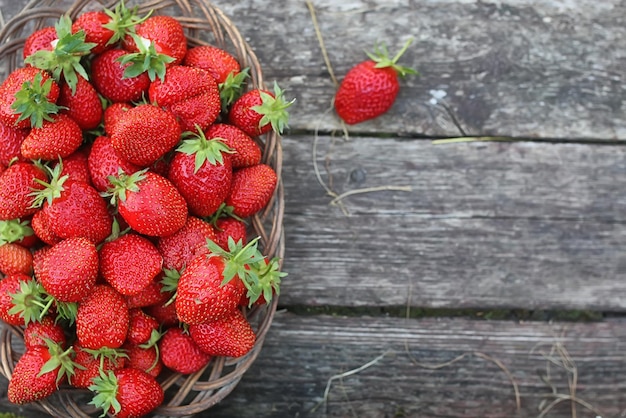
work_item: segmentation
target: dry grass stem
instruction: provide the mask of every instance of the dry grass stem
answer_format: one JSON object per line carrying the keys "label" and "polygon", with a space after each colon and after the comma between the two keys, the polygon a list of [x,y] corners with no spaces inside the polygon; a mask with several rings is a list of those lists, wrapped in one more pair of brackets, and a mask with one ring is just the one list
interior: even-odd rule
{"label": "dry grass stem", "polygon": [[327,50],[325,46],[319,25],[317,19],[315,9],[311,1],[307,0],[306,4],[309,10],[313,24],[317,39],[320,46],[323,58],[329,74],[335,86],[338,87],[339,83],[336,77],[335,77],[333,69],[328,56]]}
{"label": "dry grass stem", "polygon": [[409,186],[404,186],[382,185],[384,186],[379,186],[357,189],[351,190],[338,195],[331,200],[330,204],[333,205],[337,204],[340,200],[353,195],[367,193],[382,191],[402,191],[409,192],[413,189]]}

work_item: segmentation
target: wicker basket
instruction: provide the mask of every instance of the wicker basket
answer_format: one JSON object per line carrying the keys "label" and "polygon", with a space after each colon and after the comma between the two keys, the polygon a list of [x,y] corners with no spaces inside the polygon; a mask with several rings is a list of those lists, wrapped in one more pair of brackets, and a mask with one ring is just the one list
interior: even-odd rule
{"label": "wicker basket", "polygon": [[[202,370],[194,374],[185,376],[173,373],[162,373],[160,380],[165,392],[165,402],[153,413],[158,416],[181,417],[195,414],[214,406],[232,391],[259,354],[266,334],[276,311],[277,298],[268,306],[254,308],[246,313],[257,335],[257,341],[253,349],[246,355],[237,359],[215,358]],[[185,29],[191,46],[210,44],[226,49],[236,57],[243,68],[248,67],[250,71],[249,88],[265,87],[258,59],[230,20],[217,8],[205,0],[152,0],[144,2],[125,0],[127,7],[138,6],[141,15],[153,9],[155,14],[165,14],[177,17]],[[4,66],[5,76],[14,69],[23,65],[22,46],[26,37],[35,30],[55,24],[63,13],[68,13],[72,19],[84,11],[112,8],[118,1],[96,0],[77,0],[72,3],[66,0],[31,0],[22,11],[5,25],[0,32],[0,59]],[[273,167],[277,173],[279,179],[275,194],[265,210],[250,220],[250,236],[261,236],[259,247],[265,256],[283,258],[284,253],[283,217],[284,209],[283,185],[281,180],[282,152],[280,137],[274,131],[257,139],[263,151],[263,162]],[[50,397],[33,405],[55,417],[94,417],[103,412],[86,403],[92,398],[88,391],[64,387]],[[0,373],[9,380],[14,367],[23,349],[23,329],[3,324],[0,328]]]}

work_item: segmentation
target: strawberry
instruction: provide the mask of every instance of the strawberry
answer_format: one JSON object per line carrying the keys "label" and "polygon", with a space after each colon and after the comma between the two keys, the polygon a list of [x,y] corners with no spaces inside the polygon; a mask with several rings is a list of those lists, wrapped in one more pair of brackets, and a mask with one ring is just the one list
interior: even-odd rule
{"label": "strawberry", "polygon": [[93,349],[99,349],[103,347],[114,348],[120,348],[126,339],[129,326],[129,310],[123,296],[110,286],[105,284],[100,284],[95,286],[94,290],[79,303],[76,319],[76,334],[78,341],[82,347]]}
{"label": "strawberry", "polygon": [[34,127],[22,143],[20,150],[24,158],[31,159],[54,160],[69,156],[79,148],[83,140],[82,131],[79,125],[69,116],[65,114],[58,114],[50,120],[43,121],[41,127]]}
{"label": "strawberry", "polygon": [[[90,147],[86,146],[83,146],[70,155],[63,159],[60,174],[60,176],[67,175],[70,180],[92,184],[91,178],[88,166],[88,154]],[[60,163],[57,161],[52,164],[53,168]]]}
{"label": "strawberry", "polygon": [[163,275],[162,273],[154,278],[150,284],[137,294],[125,297],[125,298],[130,309],[142,307],[141,308],[164,303],[170,299],[172,295],[167,292],[162,291],[163,286],[160,281]]}
{"label": "strawberry", "polygon": [[24,340],[24,345],[27,350],[36,346],[47,347],[47,339],[64,347],[67,340],[64,327],[55,321],[50,315],[46,315],[39,321],[30,322],[25,328],[23,336]]}
{"label": "strawberry", "polygon": [[18,68],[9,74],[0,85],[0,121],[9,126],[21,129],[41,126],[43,120],[51,119],[50,114],[58,113],[59,109],[56,103],[60,93],[59,85],[55,82],[47,72],[29,66]]}
{"label": "strawberry", "polygon": [[292,105],[294,100],[286,102],[283,96],[283,92],[275,82],[273,92],[263,89],[254,89],[247,92],[237,99],[232,105],[228,114],[228,119],[231,124],[237,127],[250,136],[254,137],[268,132],[271,130],[281,134],[287,126],[289,116],[286,109]]}
{"label": "strawberry", "polygon": [[114,35],[113,31],[105,26],[111,22],[111,17],[104,11],[99,10],[97,11],[90,11],[84,12],[77,16],[72,25],[72,33],[76,33],[82,30],[85,34],[85,41],[94,44],[93,48],[90,50],[94,54],[100,54],[111,47],[114,42],[111,41]]}
{"label": "strawberry", "polygon": [[166,331],[159,342],[159,350],[163,364],[171,370],[183,374],[189,374],[194,373],[200,370],[208,364],[212,357],[208,354],[202,351],[194,341],[190,335],[181,328],[177,327],[173,327]]}
{"label": "strawberry", "polygon": [[27,160],[20,153],[21,144],[28,134],[30,130],[26,129],[19,129],[5,124],[0,121],[0,163],[6,167],[8,167],[12,161],[17,160],[23,161]]}
{"label": "strawberry", "polygon": [[219,116],[221,109],[220,95],[218,85],[214,78],[204,69],[175,65],[168,68],[167,73],[163,79],[155,79],[151,84],[149,90],[149,101],[173,113],[179,122],[183,131],[196,131],[198,126],[202,129],[209,127]]}
{"label": "strawberry", "polygon": [[109,213],[106,203],[95,189],[91,185],[78,181],[71,180],[66,176],[60,176],[60,165],[51,170],[51,179],[49,183],[44,183],[46,188],[36,193],[35,205],[41,206],[43,202],[42,210],[46,217],[45,221],[51,232],[56,236],[61,238],[84,237],[95,243],[103,241],[110,233],[112,225],[112,217]]}
{"label": "strawberry", "polygon": [[92,82],[96,90],[105,98],[113,102],[132,102],[139,101],[145,93],[146,95],[150,84],[150,79],[147,73],[142,73],[132,77],[124,77],[125,70],[131,64],[123,64],[118,60],[128,53],[121,49],[110,49],[95,57],[91,62],[91,72]]}
{"label": "strawberry", "polygon": [[120,169],[124,172],[130,174],[140,170],[140,167],[133,164],[125,160],[117,153],[113,147],[110,137],[106,136],[98,136],[94,141],[90,149],[88,157],[88,167],[92,185],[100,192],[106,192],[112,186],[108,177],[116,175]]}
{"label": "strawberry", "polygon": [[31,225],[36,236],[39,239],[46,244],[53,245],[63,240],[51,231],[49,223],[47,219],[47,215],[42,211],[37,211],[33,216],[31,220]]}
{"label": "strawberry", "polygon": [[[127,356],[128,356],[127,363],[127,368],[134,368],[143,371],[156,378],[162,372],[163,364],[156,342],[152,343],[137,345],[131,344],[127,342],[123,347]],[[156,334],[160,335],[158,332]]]}
{"label": "strawberry", "polygon": [[58,39],[54,41],[52,50],[41,49],[33,53],[25,58],[24,62],[42,70],[49,71],[58,84],[63,80],[69,85],[72,93],[75,93],[79,75],[88,80],[88,75],[81,63],[82,58],[90,53],[95,44],[91,43],[85,42],[85,32],[81,30],[72,34],[72,21],[68,15],[62,15],[55,25],[56,34]]}
{"label": "strawberry", "polygon": [[334,107],[339,117],[348,124],[357,124],[377,117],[387,112],[394,103],[399,91],[398,76],[404,76],[408,74],[418,74],[415,70],[398,65],[397,61],[407,49],[413,39],[409,39],[399,53],[391,59],[387,50],[383,45],[382,49],[377,48],[373,54],[367,53],[370,59],[359,63],[350,69],[340,84],[335,96]]}
{"label": "strawberry", "polygon": [[60,345],[50,341],[47,347],[41,346],[36,346],[26,350],[16,363],[8,385],[7,396],[10,402],[17,404],[23,404],[43,399],[57,391],[60,384],[73,374],[74,367],[71,357],[73,351],[71,347],[64,351]]}
{"label": "strawberry", "polygon": [[38,321],[42,312],[43,290],[40,284],[29,276],[20,273],[16,274],[9,274],[0,280],[0,319],[11,325],[27,325],[34,321]]}
{"label": "strawberry", "polygon": [[247,244],[247,226],[242,220],[232,217],[226,216],[228,217],[221,217],[215,220],[215,233],[216,237],[215,241],[219,246],[225,250],[228,250],[228,242],[230,238],[236,243],[241,241],[243,245]]}
{"label": "strawberry", "polygon": [[112,145],[121,157],[132,163],[142,167],[146,167],[153,163],[174,147],[179,141],[181,133],[181,127],[172,113],[151,104],[143,104],[129,109],[120,116],[111,135]]}
{"label": "strawberry", "polygon": [[[182,26],[178,20],[172,16],[162,15],[154,15],[139,23],[135,28],[135,33],[140,38],[140,43],[153,43],[156,52],[173,58],[172,65],[176,65],[181,63],[187,51],[187,39]],[[131,52],[136,52],[141,49],[137,44],[136,38],[127,35],[123,42],[125,49]]]}
{"label": "strawberry", "polygon": [[200,324],[194,324],[189,326],[189,332],[193,340],[201,350],[211,356],[240,357],[248,353],[253,347],[256,340],[256,336],[250,324],[241,311],[235,310],[231,315],[211,322],[207,322]]}
{"label": "strawberry", "polygon": [[154,318],[148,315],[142,310],[138,308],[134,308],[129,310],[129,330],[127,336],[127,342],[136,345],[143,344],[149,341],[153,332],[159,329],[159,322]]}
{"label": "strawberry", "polygon": [[129,418],[140,417],[149,414],[163,402],[164,394],[162,387],[154,377],[141,370],[133,368],[124,368],[114,372],[110,371],[102,374],[93,380],[93,384],[88,388],[97,394],[90,403],[118,418]]}
{"label": "strawberry", "polygon": [[57,104],[63,108],[60,112],[68,115],[79,125],[82,130],[91,130],[98,127],[102,118],[103,112],[102,104],[97,92],[91,83],[79,75],[77,81],[74,92],[68,83],[62,83],[60,87],[60,95]]}
{"label": "strawberry", "polygon": [[163,258],[153,243],[144,237],[133,233],[129,233],[106,241],[99,250],[101,276],[122,295],[127,296],[138,294],[152,282],[154,277],[161,272]]}
{"label": "strawberry", "polygon": [[47,181],[47,177],[44,171],[30,162],[16,162],[0,174],[0,219],[7,220],[22,218],[34,214],[38,209],[34,206],[35,198],[31,193],[35,190],[41,190],[45,187],[39,181],[43,182]]}
{"label": "strawberry", "polygon": [[255,165],[261,163],[262,151],[258,144],[248,135],[235,126],[221,123],[215,123],[208,128],[205,132],[206,138],[219,139],[225,143],[227,147],[234,151],[231,155],[232,165],[233,169]]}
{"label": "strawberry", "polygon": [[195,216],[188,216],[186,223],[180,230],[169,236],[159,238],[157,246],[160,253],[163,257],[163,268],[168,269],[174,269],[180,271],[194,258],[202,254],[208,254],[208,249],[206,243],[207,239],[215,240],[215,233],[213,227],[207,222]]}
{"label": "strawberry", "polygon": [[71,380],[72,386],[78,388],[87,388],[93,384],[93,379],[100,376],[100,372],[116,371],[121,369],[127,365],[127,356],[119,350],[104,347],[98,350],[95,350],[82,347],[79,343],[75,342],[73,348],[75,353],[74,362],[76,365],[74,375]]}
{"label": "strawberry", "polygon": [[182,64],[187,66],[200,68],[209,72],[218,83],[224,83],[230,73],[236,74],[240,72],[241,68],[239,63],[234,56],[225,50],[211,45],[201,45],[188,49]]}
{"label": "strawberry", "polygon": [[243,218],[251,216],[258,212],[268,204],[274,193],[277,183],[277,175],[271,166],[264,164],[257,164],[257,165],[236,170],[233,174],[230,192],[224,203],[233,208],[232,212],[237,216]]}
{"label": "strawberry", "polygon": [[119,213],[132,229],[141,234],[159,237],[171,235],[183,227],[187,219],[187,205],[184,199],[173,184],[165,178],[146,170],[143,170],[129,175],[122,173],[115,178],[111,178],[112,187],[107,195],[112,195],[112,203],[117,205]]}
{"label": "strawberry", "polygon": [[122,102],[111,103],[111,104],[105,108],[103,116],[103,120],[104,128],[106,135],[110,136],[115,129],[115,125],[121,116],[123,114],[128,110],[134,106],[128,103]]}
{"label": "strawberry", "polygon": [[167,328],[172,327],[178,325],[180,321],[177,314],[176,308],[174,303],[169,303],[169,297],[168,301],[161,303],[148,306],[143,309],[147,314],[157,319],[163,328]]}
{"label": "strawberry", "polygon": [[0,221],[0,245],[8,243],[16,243],[27,248],[31,248],[41,243],[35,235],[29,220],[21,221],[18,219],[13,219],[11,220],[6,220]]}
{"label": "strawberry", "polygon": [[39,50],[44,50],[51,51],[54,49],[53,42],[58,39],[55,27],[53,26],[47,26],[31,33],[24,42],[23,49],[23,58],[25,59]]}
{"label": "strawberry", "polygon": [[219,207],[230,191],[232,175],[232,166],[229,154],[230,150],[224,143],[217,139],[208,141],[200,129],[198,134],[190,134],[177,149],[169,167],[168,178],[177,188],[186,201],[190,212],[199,217],[211,216]]}
{"label": "strawberry", "polygon": [[35,270],[35,275],[47,292],[57,300],[63,302],[79,302],[89,295],[95,286],[98,275],[98,252],[94,243],[84,237],[74,237],[65,239],[51,247],[43,256],[41,263],[37,263]]}
{"label": "strawberry", "polygon": [[28,275],[32,274],[33,268],[33,258],[29,249],[21,245],[14,243],[7,243],[0,245],[0,272],[5,275],[20,273]]}

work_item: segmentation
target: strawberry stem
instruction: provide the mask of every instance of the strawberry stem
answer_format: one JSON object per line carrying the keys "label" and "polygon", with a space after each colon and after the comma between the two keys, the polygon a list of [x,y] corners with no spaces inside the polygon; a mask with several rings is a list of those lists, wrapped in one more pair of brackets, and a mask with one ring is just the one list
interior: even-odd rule
{"label": "strawberry stem", "polygon": [[154,81],[157,77],[163,81],[165,77],[167,64],[176,60],[174,58],[162,53],[158,53],[153,42],[134,33],[129,33],[140,52],[125,54],[117,59],[123,64],[131,63],[124,71],[123,78],[132,78],[138,76],[147,71],[150,81]]}
{"label": "strawberry stem", "polygon": [[15,113],[19,115],[17,122],[24,120],[29,119],[31,127],[40,128],[44,120],[53,121],[51,114],[56,114],[63,108],[48,100],[54,80],[49,78],[44,81],[42,73],[39,73],[34,76],[32,81],[28,81],[24,82],[21,88],[15,95],[15,100],[10,107]]}
{"label": "strawberry stem", "polygon": [[283,91],[275,81],[274,84],[274,96],[263,90],[259,90],[262,101],[262,105],[252,106],[251,109],[263,116],[259,122],[259,128],[270,123],[274,132],[282,134],[288,123],[289,116],[287,109],[295,102],[295,98],[288,102],[285,101]]}
{"label": "strawberry stem", "polygon": [[218,84],[221,99],[222,109],[226,109],[231,104],[240,96],[245,81],[249,75],[249,68],[245,68],[236,74],[235,75],[234,71],[228,74],[228,75],[224,82]]}
{"label": "strawberry stem", "polygon": [[126,191],[130,191],[135,192],[139,191],[139,186],[136,184],[145,178],[145,173],[149,170],[147,168],[128,175],[120,168],[117,176],[109,176],[108,178],[112,186],[105,192],[100,193],[102,197],[111,197],[110,203],[115,206],[118,200],[125,202],[126,200]]}
{"label": "strawberry stem", "polygon": [[402,77],[411,74],[419,74],[415,69],[398,65],[397,62],[406,51],[413,41],[411,36],[405,43],[399,52],[392,58],[390,58],[386,45],[376,45],[373,53],[371,53],[366,51],[367,56],[376,63],[375,68],[385,68],[389,67],[393,68],[398,75]]}
{"label": "strawberry stem", "polygon": [[33,192],[29,194],[34,197],[32,207],[41,207],[45,200],[50,205],[52,204],[53,200],[59,197],[64,190],[63,185],[69,176],[65,175],[61,176],[63,165],[60,159],[59,163],[52,169],[46,165],[42,166],[50,173],[50,181],[46,182],[39,179],[34,179],[34,181],[44,186],[41,190],[37,189],[33,189]]}
{"label": "strawberry stem", "polygon": [[102,408],[103,412],[99,417],[105,417],[111,408],[113,410],[113,414],[116,415],[121,409],[121,405],[117,399],[118,383],[117,377],[115,375],[111,370],[107,373],[100,369],[100,375],[92,379],[93,384],[89,386],[88,389],[96,394],[89,404],[95,405],[98,408]]}
{"label": "strawberry stem", "polygon": [[108,23],[104,24],[103,27],[112,31],[113,35],[106,44],[108,45],[112,45],[123,39],[128,34],[135,33],[135,26],[147,20],[154,10],[150,10],[144,17],[139,17],[137,13],[138,9],[138,5],[131,9],[126,8],[123,0],[116,5],[115,10],[105,9],[103,10],[111,19]]}
{"label": "strawberry stem", "polygon": [[35,233],[34,232],[30,225],[30,220],[21,221],[18,219],[14,219],[12,220],[6,220],[0,221],[0,245],[3,245],[7,243],[11,243],[19,241],[26,237],[31,236]]}
{"label": "strawberry stem", "polygon": [[18,314],[20,317],[24,318],[25,326],[32,322],[39,322],[43,317],[47,311],[47,306],[45,302],[45,293],[40,283],[34,279],[29,280],[20,282],[20,288],[18,292],[10,295],[13,306],[9,309],[8,313],[12,315]]}
{"label": "strawberry stem", "polygon": [[176,150],[189,155],[195,155],[194,166],[194,174],[200,169],[207,160],[211,165],[224,164],[223,157],[223,153],[234,153],[235,151],[230,148],[224,143],[222,138],[213,138],[209,141],[206,137],[200,126],[196,125],[197,133],[188,131],[183,134],[184,139]]}
{"label": "strawberry stem", "polygon": [[74,373],[75,364],[72,359],[74,353],[73,346],[64,351],[61,345],[48,338],[43,338],[47,345],[47,348],[51,358],[44,364],[38,374],[38,376],[54,371],[58,369],[57,374],[56,383],[58,384],[62,379],[65,376],[70,380]]}

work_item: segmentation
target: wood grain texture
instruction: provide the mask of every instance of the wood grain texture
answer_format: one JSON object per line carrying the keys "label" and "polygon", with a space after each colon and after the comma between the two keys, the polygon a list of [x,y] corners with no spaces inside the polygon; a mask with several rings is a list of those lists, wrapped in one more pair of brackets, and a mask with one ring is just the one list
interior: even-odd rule
{"label": "wood grain texture", "polygon": [[290,274],[284,282],[281,303],[288,305],[382,306],[412,305],[422,307],[444,307],[623,310],[626,278],[626,201],[619,191],[626,189],[626,149],[619,146],[596,146],[576,144],[488,143],[433,145],[428,141],[358,138],[347,142],[326,137],[319,138],[318,163],[324,181],[328,181],[326,164],[337,192],[387,185],[412,186],[411,192],[385,191],[350,196],[343,200],[351,216],[344,216],[339,208],[329,205],[330,199],[315,178],[311,153],[313,137],[285,138],[286,240],[285,268]]}
{"label": "wood grain texture", "polygon": [[[513,0],[493,2],[454,0],[413,1],[401,0],[353,0],[347,1],[313,0],[321,31],[336,77],[341,79],[351,66],[366,58],[364,50],[371,50],[377,42],[385,43],[393,53],[411,36],[416,40],[400,62],[420,70],[421,76],[404,79],[396,105],[385,117],[350,128],[356,133],[387,133],[395,135],[459,136],[459,132],[442,106],[430,104],[432,90],[446,92],[445,101],[468,135],[500,135],[522,137],[607,140],[626,139],[626,111],[623,104],[625,82],[623,69],[626,65],[626,31],[621,18],[626,12],[623,1],[584,2]],[[214,1],[231,19],[259,56],[268,84],[275,80],[287,90],[288,97],[296,97],[290,125],[293,130],[336,129],[340,126],[333,113],[328,111],[335,89],[326,69],[308,10],[303,0],[285,0],[279,7],[267,0],[248,1]],[[8,0],[0,0],[0,6],[5,20],[16,14],[22,3]]]}

